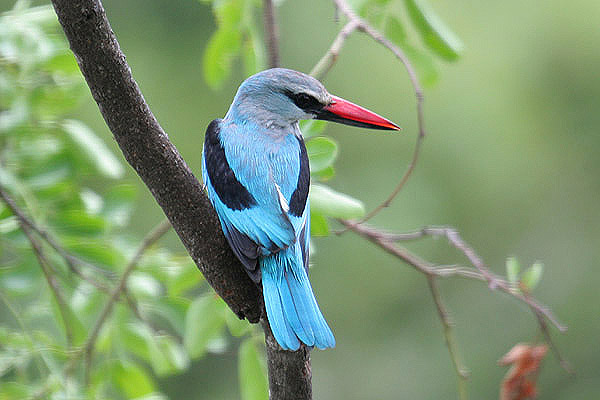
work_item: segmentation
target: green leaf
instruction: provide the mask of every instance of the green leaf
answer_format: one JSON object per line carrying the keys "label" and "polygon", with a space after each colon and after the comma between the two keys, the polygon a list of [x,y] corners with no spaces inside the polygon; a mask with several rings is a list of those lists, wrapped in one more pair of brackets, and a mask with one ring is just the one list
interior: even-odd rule
{"label": "green leaf", "polygon": [[318,184],[312,184],[309,195],[310,197],[311,210],[329,217],[348,219],[359,218],[365,214],[365,209],[362,202],[345,194],[337,192],[326,186]]}
{"label": "green leaf", "polygon": [[9,216],[0,220],[0,234],[5,234],[18,230],[20,227],[19,221],[17,217],[13,216]]}
{"label": "green leaf", "polygon": [[238,355],[239,359],[238,365],[239,367],[239,377],[241,397],[244,400],[268,400],[268,384],[266,370],[263,359],[258,350],[252,338],[248,338],[240,346]]}
{"label": "green leaf", "polygon": [[150,352],[148,346],[148,338],[152,336],[152,333],[146,325],[136,320],[136,322],[126,323],[122,325],[118,336],[119,344],[128,352],[146,361],[150,361]]}
{"label": "green leaf", "polygon": [[316,137],[311,139],[306,142],[306,147],[310,163],[310,169],[314,172],[318,172],[332,166],[332,165],[337,157],[338,151],[337,143],[330,138],[320,136],[322,137]]}
{"label": "green leaf", "polygon": [[50,59],[46,64],[46,68],[47,68],[54,72],[57,72],[68,75],[79,75],[80,71],[74,56],[70,51],[65,53],[59,54]]}
{"label": "green leaf", "polygon": [[148,375],[144,369],[134,363],[124,360],[117,361],[114,361],[111,369],[112,375],[112,379],[128,398],[133,398],[153,393],[155,389],[153,380]]}
{"label": "green leaf", "polygon": [[0,400],[6,400],[25,399],[30,398],[33,393],[33,389],[30,385],[26,385],[16,382],[3,382],[0,386]]}
{"label": "green leaf", "polygon": [[416,28],[421,34],[424,44],[442,58],[448,61],[456,61],[463,49],[463,45],[456,35],[450,31],[433,11],[426,0],[405,0],[408,12]]}
{"label": "green leaf", "polygon": [[331,179],[335,176],[335,169],[332,164],[331,166],[325,168],[317,172],[311,171],[311,175],[316,179],[323,182],[327,181]]}
{"label": "green leaf", "polygon": [[508,257],[506,261],[506,268],[508,281],[512,284],[516,284],[518,282],[520,270],[520,266],[518,260],[514,257]]}
{"label": "green leaf", "polygon": [[402,24],[399,19],[392,15],[389,15],[385,25],[384,33],[385,37],[389,39],[394,43],[402,47],[407,41],[407,35],[405,30]]}
{"label": "green leaf", "polygon": [[181,297],[163,297],[155,299],[157,301],[144,303],[148,310],[165,319],[172,327],[177,332],[184,332],[186,323],[187,315],[189,311],[190,303],[189,299]]}
{"label": "green leaf", "polygon": [[311,236],[329,236],[329,230],[328,223],[326,219],[322,214],[315,212],[311,209],[310,220],[310,228]]}
{"label": "green leaf", "polygon": [[127,285],[127,289],[136,297],[144,298],[145,297],[153,299],[159,297],[162,293],[162,288],[160,282],[153,277],[149,274],[143,272],[135,271],[130,275]]}
{"label": "green leaf", "polygon": [[543,266],[544,268],[543,262],[537,261],[530,267],[523,272],[521,279],[521,283],[527,291],[531,291],[535,289],[539,283],[541,279],[543,272]]}
{"label": "green leaf", "polygon": [[87,238],[63,238],[63,244],[66,248],[92,263],[99,263],[106,266],[113,267],[122,266],[127,261],[121,252],[113,246],[108,243],[104,240],[87,240]]}
{"label": "green leaf", "polygon": [[326,126],[326,121],[320,120],[310,119],[312,120],[302,120],[299,125],[303,136],[306,139],[321,134],[324,130]]}
{"label": "green leaf", "polygon": [[187,291],[198,286],[202,282],[203,278],[202,274],[193,262],[189,262],[189,258],[187,256],[185,262],[179,263],[171,262],[166,279],[167,290],[170,296],[181,296]]}
{"label": "green leaf", "polygon": [[196,298],[189,307],[186,315],[184,335],[184,345],[191,358],[198,358],[204,355],[208,343],[220,333],[225,323],[223,315],[216,297],[212,295]]}
{"label": "green leaf", "polygon": [[224,307],[223,311],[226,324],[231,335],[237,337],[241,337],[250,332],[251,328],[251,324],[247,320],[243,319],[239,319],[228,307]]}
{"label": "green leaf", "polygon": [[237,29],[241,25],[242,19],[242,0],[221,0],[213,2],[213,10],[218,23],[219,27],[225,27],[229,29]]}
{"label": "green leaf", "polygon": [[[86,339],[87,331],[83,324],[77,315],[68,304],[65,310],[67,317],[70,330],[73,336],[73,345],[77,346],[83,344]],[[58,317],[58,311],[54,314]]]}
{"label": "green leaf", "polygon": [[243,46],[243,58],[246,75],[249,76],[265,69],[266,65],[266,58],[265,54],[264,43],[256,32],[253,25],[248,26],[247,36]]}
{"label": "green leaf", "polygon": [[236,29],[219,28],[210,39],[204,52],[203,65],[204,74],[206,82],[214,89],[219,88],[231,72],[231,66],[233,59],[238,53],[240,49],[241,37],[241,33]]}
{"label": "green leaf", "polygon": [[165,335],[159,336],[151,336],[147,338],[150,359],[154,372],[159,376],[165,376],[185,370],[189,365],[190,361],[185,351],[181,345],[176,342],[170,337]]}
{"label": "green leaf", "polygon": [[135,186],[126,184],[120,184],[110,189],[104,198],[104,204],[102,210],[102,214],[112,223],[118,226],[125,226],[128,222],[134,207],[136,195],[136,190]]}
{"label": "green leaf", "polygon": [[105,228],[105,222],[103,218],[85,213],[84,211],[76,210],[70,210],[60,213],[50,219],[51,223],[60,233],[78,237],[85,236],[95,236],[104,232]]}
{"label": "green leaf", "polygon": [[98,138],[88,127],[79,121],[73,120],[65,120],[63,124],[63,128],[77,145],[81,148],[82,152],[95,164],[99,172],[108,177],[116,179],[122,177],[124,171],[123,167],[119,161],[108,148],[103,141]]}

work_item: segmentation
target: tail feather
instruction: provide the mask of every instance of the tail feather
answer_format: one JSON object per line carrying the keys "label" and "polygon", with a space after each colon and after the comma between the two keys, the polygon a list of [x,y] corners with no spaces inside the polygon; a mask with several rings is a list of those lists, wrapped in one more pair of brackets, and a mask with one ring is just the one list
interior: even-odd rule
{"label": "tail feather", "polygon": [[286,350],[297,350],[299,347],[299,341],[292,328],[285,318],[278,286],[275,280],[276,276],[272,274],[269,273],[262,275],[263,293],[267,315],[271,329],[277,341],[282,348]]}
{"label": "tail feather", "polygon": [[335,346],[335,339],[318,306],[315,298],[303,264],[292,247],[262,259],[261,266],[263,285],[263,292],[269,323],[276,339],[282,348],[290,350],[297,350],[299,346],[298,338],[308,346],[315,346],[321,349]]}

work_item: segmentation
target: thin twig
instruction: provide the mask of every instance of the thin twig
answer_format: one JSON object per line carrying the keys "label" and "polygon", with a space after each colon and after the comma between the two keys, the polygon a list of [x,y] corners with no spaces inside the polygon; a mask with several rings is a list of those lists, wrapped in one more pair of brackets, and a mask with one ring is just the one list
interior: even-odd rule
{"label": "thin twig", "polygon": [[66,337],[69,348],[73,345],[73,333],[71,327],[71,323],[68,311],[69,307],[62,295],[60,287],[53,274],[52,273],[52,268],[40,244],[32,234],[28,226],[22,223],[21,224],[21,228],[31,244],[33,251],[43,272],[44,276],[55,299],[65,328]]}
{"label": "thin twig", "polygon": [[411,232],[394,234],[379,232],[386,240],[393,241],[402,241],[418,239],[426,236],[441,237],[445,237],[451,245],[465,255],[472,265],[476,267],[482,275],[488,282],[491,289],[495,289],[498,283],[497,278],[491,273],[482,260],[476,253],[461,237],[456,229],[448,227],[425,227],[419,230]]}
{"label": "thin twig", "polygon": [[146,250],[166,233],[171,227],[170,222],[166,219],[153,228],[143,240],[125,269],[117,285],[113,290],[110,297],[107,301],[85,343],[84,349],[85,359],[86,381],[89,374],[89,368],[91,364],[94,349],[97,338],[101,329],[111,312],[115,303],[119,298],[126,287],[128,278],[137,266],[139,262]]}
{"label": "thin twig", "polygon": [[269,64],[271,68],[280,67],[280,62],[278,40],[278,31],[275,19],[275,9],[272,0],[263,0],[263,14],[265,33],[265,38],[267,45],[269,56]]}
{"label": "thin twig", "polygon": [[427,281],[440,319],[444,329],[444,335],[447,347],[456,373],[458,378],[457,382],[459,397],[460,400],[467,400],[467,386],[466,386],[469,375],[468,371],[461,365],[460,358],[452,329],[452,325],[449,318],[444,304],[441,298],[435,277],[431,275],[426,275]]}
{"label": "thin twig", "polygon": [[19,219],[21,226],[26,226],[38,235],[64,259],[68,267],[71,271],[97,288],[104,291],[110,290],[104,283],[98,281],[93,278],[86,275],[77,266],[82,265],[100,272],[108,277],[112,277],[112,273],[87,262],[77,257],[70,253],[62,246],[46,231],[41,228],[25,214],[11,197],[0,184],[0,196],[12,213]]}
{"label": "thin twig", "polygon": [[351,20],[341,29],[328,50],[312,69],[310,75],[315,77],[321,81],[334,65],[345,42],[349,35],[353,33],[357,29],[358,25],[357,21]]}
{"label": "thin twig", "polygon": [[490,272],[481,260],[458,235],[451,235],[454,241],[453,244],[457,249],[461,248],[463,252],[476,267],[477,271],[468,272],[463,269],[453,269],[449,270],[446,268],[441,272],[430,263],[423,260],[406,249],[396,245],[389,238],[390,233],[380,232],[371,227],[345,220],[339,220],[340,223],[361,236],[366,238],[391,254],[401,259],[418,270],[428,275],[441,276],[457,275],[463,277],[486,281],[491,289],[498,289],[503,292],[512,296],[525,303],[531,308],[533,312],[538,312],[554,325],[560,332],[565,332],[567,327],[560,323],[551,311],[532,297],[523,295],[522,293],[515,289],[506,281]]}
{"label": "thin twig", "polygon": [[417,75],[409,59],[404,52],[368,23],[357,15],[346,0],[333,0],[337,8],[352,22],[356,23],[356,29],[363,32],[392,52],[400,61],[404,65],[414,90],[416,99],[418,131],[419,131],[412,159],[406,171],[399,182],[388,197],[379,205],[360,220],[360,223],[365,222],[377,214],[384,208],[388,207],[405,185],[409,178],[412,174],[416,166],[422,146],[423,139],[426,135],[423,106],[424,100],[423,91]]}
{"label": "thin twig", "polygon": [[[88,263],[70,254],[48,233],[40,228],[31,220],[24,213],[6,191],[0,186],[0,196],[20,222],[21,226],[26,226],[41,237],[56,251],[62,256],[72,272],[101,291],[107,293],[111,293],[111,288],[104,283],[86,275],[74,263],[85,264],[95,269],[102,270],[96,266]],[[141,315],[139,308],[135,300],[124,290],[122,295],[124,295],[128,305],[139,319],[155,330],[153,326]]]}
{"label": "thin twig", "polygon": [[[12,304],[6,296],[0,291],[0,300],[5,304],[6,308],[12,315],[15,320],[21,331],[22,336],[32,343],[35,341],[31,337],[19,312]],[[37,348],[35,352],[35,364],[37,369],[40,376],[43,376],[44,370],[52,371],[46,360]],[[0,348],[3,346],[0,342]]]}
{"label": "thin twig", "polygon": [[548,344],[562,368],[570,374],[572,375],[576,373],[573,368],[569,362],[563,357],[557,346],[553,340],[550,334],[547,323],[543,315],[538,312],[534,310],[534,313],[538,321],[539,326],[541,332],[544,337],[546,343]]}

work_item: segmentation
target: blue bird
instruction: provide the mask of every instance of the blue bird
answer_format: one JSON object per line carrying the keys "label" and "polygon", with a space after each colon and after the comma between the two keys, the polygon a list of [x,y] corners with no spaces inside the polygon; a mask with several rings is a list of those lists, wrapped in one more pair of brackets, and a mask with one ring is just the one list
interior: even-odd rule
{"label": "blue bird", "polygon": [[335,339],[318,306],[308,278],[310,223],[310,209],[308,197],[310,181],[309,160],[298,122],[304,119],[322,119],[366,128],[400,130],[395,124],[361,107],[330,94],[318,80],[297,71],[275,68],[255,74],[242,83],[225,117],[211,121],[206,131],[203,155],[202,174],[208,195],[218,215],[224,233],[233,251],[249,275],[257,284],[262,281],[262,288],[267,317],[272,331],[279,345],[285,350],[297,350],[301,343],[323,349],[335,346]]}

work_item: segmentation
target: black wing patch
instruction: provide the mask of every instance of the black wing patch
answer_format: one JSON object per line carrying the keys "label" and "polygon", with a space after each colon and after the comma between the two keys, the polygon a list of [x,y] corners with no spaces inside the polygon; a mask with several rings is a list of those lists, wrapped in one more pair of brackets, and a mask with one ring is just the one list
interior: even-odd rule
{"label": "black wing patch", "polygon": [[224,233],[233,251],[236,256],[244,266],[246,271],[252,280],[257,283],[261,281],[261,271],[258,266],[259,246],[246,235],[244,233],[240,232],[232,226],[226,225]]}
{"label": "black wing patch", "polygon": [[215,119],[208,126],[205,137],[204,152],[206,169],[211,183],[216,193],[224,204],[232,210],[240,210],[248,208],[256,204],[256,200],[241,183],[237,179],[226,158],[225,151],[220,140],[220,119]]}
{"label": "black wing patch", "polygon": [[300,153],[300,167],[297,185],[296,188],[292,194],[289,204],[289,213],[298,217],[302,216],[305,208],[309,190],[310,182],[310,176],[309,161],[305,145],[303,139],[300,137],[296,137],[299,143]]}
{"label": "black wing patch", "polygon": [[[299,241],[301,248],[304,267],[306,271],[306,272],[308,276],[309,266],[309,250],[308,248],[306,239],[308,222],[303,225],[298,241],[299,239]],[[310,218],[310,215],[308,215],[307,218]]]}

